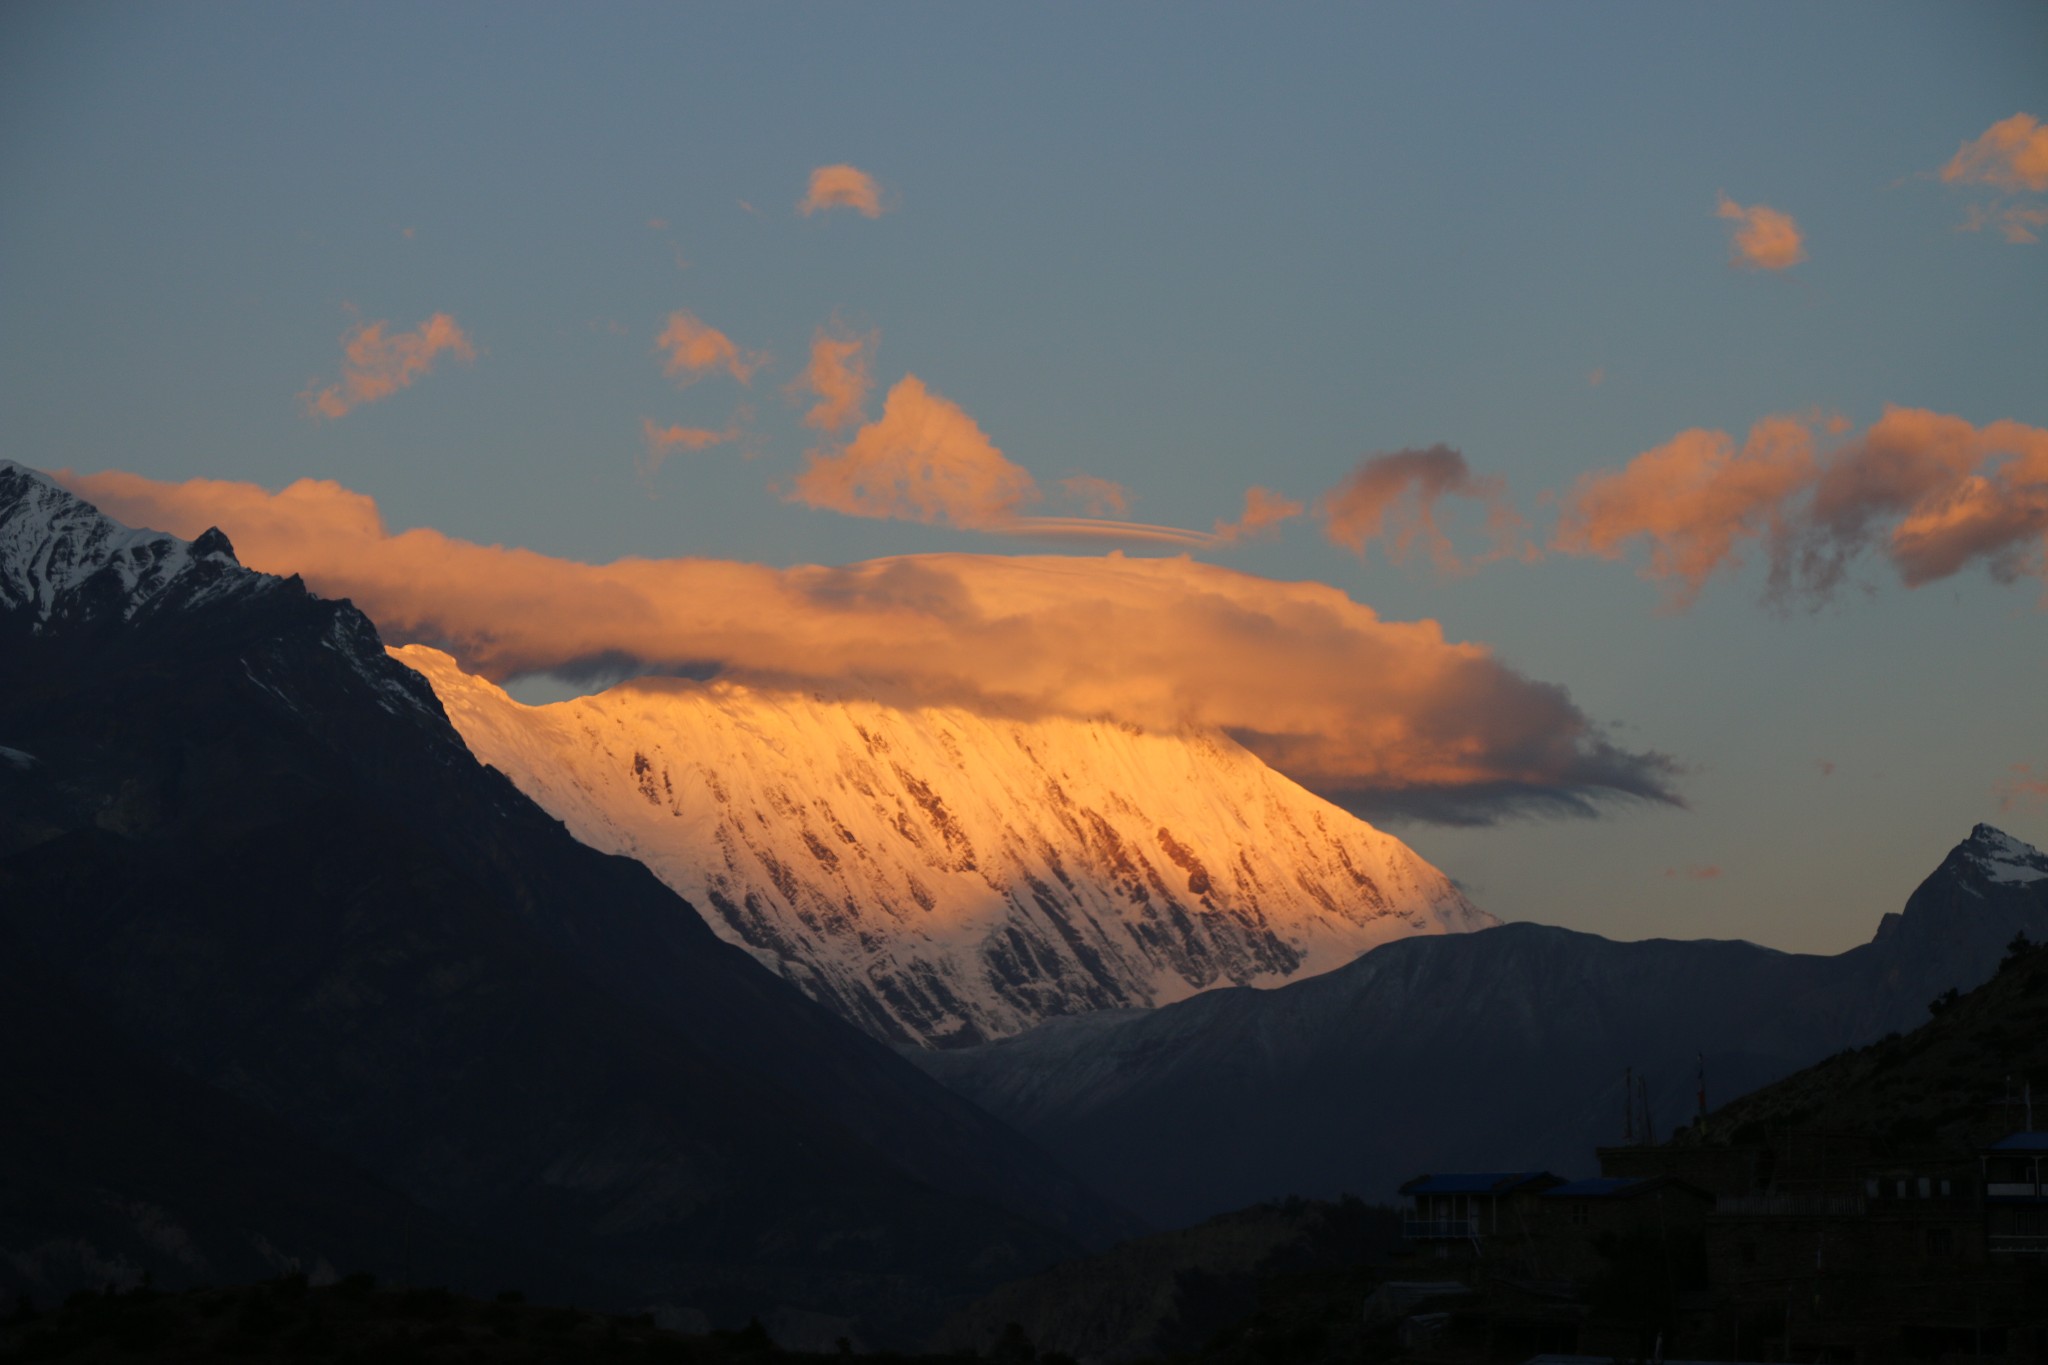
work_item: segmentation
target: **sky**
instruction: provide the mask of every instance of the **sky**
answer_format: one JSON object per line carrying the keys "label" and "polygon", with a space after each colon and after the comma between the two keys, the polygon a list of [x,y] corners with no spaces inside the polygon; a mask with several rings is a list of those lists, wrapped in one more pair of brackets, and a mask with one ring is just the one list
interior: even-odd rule
{"label": "sky", "polygon": [[1977,820],[2048,845],[2048,43],[2040,4],[1207,6],[13,4],[0,15],[0,455],[66,475],[115,515],[187,534],[218,521],[251,563],[357,599],[393,640],[424,638],[539,701],[648,667],[1004,708],[1227,727],[1279,768],[1401,835],[1495,913],[1623,937],[1740,937],[1807,952],[1859,943]]}

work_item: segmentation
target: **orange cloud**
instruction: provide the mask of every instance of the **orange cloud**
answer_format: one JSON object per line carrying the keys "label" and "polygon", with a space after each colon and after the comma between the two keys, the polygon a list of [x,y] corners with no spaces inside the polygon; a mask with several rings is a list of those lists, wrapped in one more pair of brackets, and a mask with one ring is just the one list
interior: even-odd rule
{"label": "orange cloud", "polygon": [[1774,417],[1758,423],[1739,453],[1726,432],[1693,428],[1640,455],[1621,471],[1584,475],[1562,500],[1552,547],[1569,554],[1618,559],[1632,542],[1647,541],[1652,552],[1643,576],[1666,582],[1670,607],[1689,606],[1711,574],[1735,561],[1737,543],[1779,530],[1785,500],[1811,483],[1815,473],[1812,427],[1797,418]]}
{"label": "orange cloud", "polygon": [[449,314],[437,312],[412,331],[386,335],[384,320],[355,328],[344,336],[344,366],[341,382],[298,395],[309,416],[335,419],[364,404],[377,402],[408,386],[432,370],[436,356],[445,351],[468,363],[476,354],[467,336]]}
{"label": "orange cloud", "polygon": [[173,484],[112,472],[57,477],[119,519],[189,536],[218,524],[253,568],[300,575],[318,593],[351,598],[376,620],[388,643],[431,643],[493,680],[541,672],[588,677],[632,663],[653,671],[726,674],[756,685],[964,705],[992,713],[1108,716],[1146,727],[1215,727],[1229,732],[1296,780],[1359,809],[1471,821],[1528,803],[1575,811],[1614,795],[1673,802],[1670,760],[1614,748],[1560,688],[1518,675],[1480,645],[1447,641],[1436,622],[1389,623],[1330,585],[1276,582],[1181,558],[938,555],[786,569],[723,561],[626,559],[598,566],[459,540],[425,528],[389,533],[372,499],[331,482],[303,480],[275,494],[250,484],[202,480]]}
{"label": "orange cloud", "polygon": [[850,207],[870,219],[879,217],[883,210],[879,186],[870,175],[850,165],[836,164],[816,168],[811,173],[807,192],[797,209],[804,217],[832,207]]}
{"label": "orange cloud", "polygon": [[842,451],[810,451],[806,469],[795,480],[788,497],[807,505],[855,516],[944,523],[970,529],[989,529],[1014,521],[1018,508],[1041,499],[1032,475],[1003,456],[967,413],[951,401],[933,393],[914,375],[906,375],[888,393],[881,418],[861,428]]}
{"label": "orange cloud", "polygon": [[643,484],[649,483],[665,461],[675,453],[701,451],[736,439],[739,434],[737,426],[721,431],[675,425],[659,426],[651,419],[643,418],[642,427],[645,453],[639,464],[639,471]]}
{"label": "orange cloud", "polygon": [[863,418],[866,397],[871,385],[869,359],[879,335],[872,331],[858,338],[836,335],[821,326],[814,334],[810,360],[804,371],[784,390],[793,397],[806,392],[816,395],[818,400],[803,419],[806,425],[833,433]]}
{"label": "orange cloud", "polygon": [[1745,208],[1721,193],[1717,201],[1716,217],[1738,221],[1739,225],[1731,231],[1731,264],[1746,268],[1777,271],[1786,269],[1807,259],[1800,230],[1791,215],[1760,204]]}
{"label": "orange cloud", "polygon": [[1246,490],[1242,515],[1234,522],[1216,521],[1214,532],[1217,539],[1226,543],[1258,537],[1269,532],[1280,523],[1302,514],[1306,510],[1303,503],[1262,487],[1254,486]]}
{"label": "orange cloud", "polygon": [[743,384],[749,383],[752,376],[767,360],[765,353],[749,351],[739,347],[720,331],[703,323],[689,312],[678,310],[670,314],[664,329],[655,340],[656,348],[665,352],[664,372],[686,387],[710,372],[722,369]]}
{"label": "orange cloud", "polygon": [[2041,124],[2033,115],[2021,112],[1994,124],[1974,141],[1963,143],[1951,160],[1940,169],[1943,182],[1985,184],[2011,191],[2048,192],[2048,125]]}
{"label": "orange cloud", "polygon": [[1994,793],[1998,796],[2001,811],[2011,811],[2024,806],[2048,801],[2048,764],[2037,770],[2031,764],[2019,763],[2012,765],[2009,776],[1994,785]]}
{"label": "orange cloud", "polygon": [[1817,434],[1842,435],[1845,425],[1810,417],[1772,417],[1756,424],[1739,454],[1727,432],[1693,429],[1638,457],[1622,470],[1585,475],[1561,500],[1555,549],[1618,559],[1632,544],[1647,543],[1651,552],[1644,576],[1666,581],[1672,605],[1687,605],[1711,575],[1736,565],[1741,541],[1760,541],[1770,550],[1772,595],[1824,597],[1840,585],[1857,556],[1872,548],[1888,559],[1908,588],[1944,578],[1980,561],[2001,581],[2048,572],[2048,430],[2006,420],[1977,427],[1963,418],[1888,405],[1878,422],[1823,454],[1816,453]]}
{"label": "orange cloud", "polygon": [[1318,499],[1316,510],[1330,541],[1363,557],[1372,540],[1390,538],[1386,551],[1391,562],[1403,563],[1419,538],[1428,547],[1433,563],[1442,572],[1463,572],[1468,566],[1457,555],[1437,519],[1437,507],[1444,497],[1470,498],[1484,504],[1495,547],[1481,562],[1516,552],[1523,522],[1506,501],[1504,484],[1496,477],[1473,477],[1461,453],[1441,443],[1429,447],[1363,457],[1350,475]]}
{"label": "orange cloud", "polygon": [[1121,515],[1128,511],[1128,492],[1123,486],[1112,481],[1089,475],[1075,475],[1062,480],[1060,486],[1068,498],[1083,505],[1088,517],[1100,517],[1112,512]]}

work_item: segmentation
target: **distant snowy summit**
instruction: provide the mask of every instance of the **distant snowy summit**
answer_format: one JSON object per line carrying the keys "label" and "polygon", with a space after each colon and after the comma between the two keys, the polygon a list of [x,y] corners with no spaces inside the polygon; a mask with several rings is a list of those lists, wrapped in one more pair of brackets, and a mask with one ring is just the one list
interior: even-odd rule
{"label": "distant snowy summit", "polygon": [[2002,885],[2015,885],[2048,880],[2048,854],[1990,825],[1979,823],[1970,837],[1954,851],[1987,881]]}
{"label": "distant snowy summit", "polygon": [[434,650],[412,645],[391,652],[427,678],[474,754],[503,773],[586,844],[640,860],[697,907],[714,929],[879,1038],[945,1048],[1012,1035],[1052,1016],[1171,1002],[1216,985],[1271,985],[1331,970],[1396,937],[1469,931],[1497,924],[1409,847],[1301,788],[1218,731],[1155,733],[1105,720],[992,718],[954,707],[904,708],[718,683],[643,679],[577,700],[529,708]]}

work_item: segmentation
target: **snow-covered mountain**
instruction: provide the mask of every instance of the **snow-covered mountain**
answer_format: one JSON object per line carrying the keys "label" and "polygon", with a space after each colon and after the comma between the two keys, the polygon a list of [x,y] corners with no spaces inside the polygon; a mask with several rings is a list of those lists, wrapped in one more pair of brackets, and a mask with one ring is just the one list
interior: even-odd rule
{"label": "snow-covered mountain", "polygon": [[35,471],[10,460],[0,460],[0,614],[38,636],[57,624],[105,619],[126,622],[173,605],[190,606],[213,597],[264,594],[282,581],[242,570],[226,538],[216,528],[190,543],[164,533],[121,526]]}
{"label": "snow-covered mountain", "polygon": [[1219,732],[1152,733],[1106,720],[993,718],[958,709],[832,700],[723,682],[641,679],[586,698],[529,708],[433,649],[411,645],[392,653],[428,678],[469,747],[590,845],[638,859],[699,908],[713,928],[876,1036],[948,1047],[1008,1036],[1054,1016],[1175,1001],[1216,985],[1276,984],[1333,969],[1394,938],[1480,929],[1496,923],[1407,846],[1299,787]]}

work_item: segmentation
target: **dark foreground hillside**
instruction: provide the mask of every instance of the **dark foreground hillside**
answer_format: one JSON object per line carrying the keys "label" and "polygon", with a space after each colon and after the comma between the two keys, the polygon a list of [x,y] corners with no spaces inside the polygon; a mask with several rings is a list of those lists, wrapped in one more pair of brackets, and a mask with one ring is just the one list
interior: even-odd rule
{"label": "dark foreground hillside", "polygon": [[[299,1276],[236,1288],[161,1293],[145,1288],[115,1293],[78,1293],[60,1307],[42,1311],[24,1303],[0,1321],[0,1361],[112,1362],[242,1360],[330,1365],[427,1365],[433,1362],[552,1363],[649,1361],[701,1365],[833,1359],[839,1353],[811,1354],[781,1350],[757,1322],[733,1331],[687,1334],[660,1328],[651,1316],[619,1317],[564,1307],[529,1305],[515,1292],[485,1301],[440,1290],[381,1288],[369,1276],[358,1276],[316,1289]],[[865,1356],[879,1365],[903,1357]]]}

